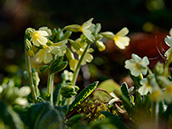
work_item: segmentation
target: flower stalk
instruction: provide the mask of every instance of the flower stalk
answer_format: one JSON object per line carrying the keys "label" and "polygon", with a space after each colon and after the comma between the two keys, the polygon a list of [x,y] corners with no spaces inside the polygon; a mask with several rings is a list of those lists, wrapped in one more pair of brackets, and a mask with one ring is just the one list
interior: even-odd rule
{"label": "flower stalk", "polygon": [[80,59],[79,60],[73,75],[73,77],[71,85],[74,86],[76,83],[76,79],[77,79],[80,68],[82,61],[87,51],[90,46],[90,44],[88,43],[82,54]]}
{"label": "flower stalk", "polygon": [[37,98],[35,90],[35,87],[33,81],[32,73],[31,64],[30,57],[27,52],[25,48],[25,54],[26,52],[25,56],[26,54],[26,64],[28,75],[28,77],[30,85],[33,98],[35,102],[37,102]]}
{"label": "flower stalk", "polygon": [[53,93],[54,79],[54,73],[52,73],[50,74],[49,72],[47,84],[48,95],[50,95],[50,101],[53,102]]}

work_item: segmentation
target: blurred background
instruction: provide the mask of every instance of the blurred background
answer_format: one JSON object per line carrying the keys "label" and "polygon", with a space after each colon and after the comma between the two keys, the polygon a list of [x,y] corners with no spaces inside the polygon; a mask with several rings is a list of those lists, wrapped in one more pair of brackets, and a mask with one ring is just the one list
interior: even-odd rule
{"label": "blurred background", "polygon": [[[157,61],[164,61],[163,54],[169,48],[164,43],[164,38],[168,33],[172,25],[172,1],[168,0],[69,0],[5,0],[0,0],[0,83],[5,76],[11,77],[17,74],[20,77],[25,69],[24,52],[24,43],[23,43],[25,28],[32,27],[36,29],[43,26],[47,26],[52,29],[58,27],[62,28],[66,25],[72,24],[74,23],[81,24],[92,17],[94,18],[93,23],[102,23],[102,31],[111,31],[115,33],[119,31],[121,28],[126,27],[130,30],[129,35],[131,39],[130,46],[128,46],[126,50],[119,50],[112,41],[106,41],[106,51],[100,53],[97,51],[93,52],[94,58],[93,63],[83,67],[78,81],[82,82],[82,78],[90,74],[91,79],[86,81],[91,81],[98,80],[102,81],[106,79],[111,78],[119,83],[124,80],[128,73],[128,72],[124,67],[125,60],[131,57],[131,53],[135,53],[142,57],[144,56],[148,56],[151,62],[150,67],[152,68]],[[87,70],[90,69],[90,73],[82,72]]]}

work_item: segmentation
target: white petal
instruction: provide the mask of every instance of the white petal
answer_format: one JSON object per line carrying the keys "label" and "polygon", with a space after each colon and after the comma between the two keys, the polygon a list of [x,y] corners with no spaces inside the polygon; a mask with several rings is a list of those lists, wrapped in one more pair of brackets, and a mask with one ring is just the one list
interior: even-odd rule
{"label": "white petal", "polygon": [[147,57],[145,56],[142,61],[145,65],[149,65],[149,61]]}
{"label": "white petal", "polygon": [[120,36],[124,36],[128,34],[129,30],[125,27],[119,31],[116,35]]}
{"label": "white petal", "polygon": [[165,38],[165,42],[169,47],[172,46],[172,37],[168,36]]}
{"label": "white petal", "polygon": [[138,92],[142,95],[146,95],[148,92],[148,88],[147,90],[146,86],[141,86],[138,90]]}
{"label": "white petal", "polygon": [[89,28],[92,23],[93,19],[92,17],[91,19],[90,19],[87,21],[83,23],[82,27],[85,28]]}
{"label": "white petal", "polygon": [[84,33],[85,37],[91,41],[95,40],[94,39],[94,36],[92,34],[90,30],[83,30],[83,35]]}
{"label": "white petal", "polygon": [[48,36],[49,34],[45,31],[36,31],[42,36]]}
{"label": "white petal", "polygon": [[125,68],[129,69],[133,67],[134,67],[135,63],[134,64],[133,60],[128,60],[126,61],[125,62]]}
{"label": "white petal", "polygon": [[127,37],[117,37],[119,38],[115,39],[115,44],[121,49],[125,49],[125,47],[129,45],[129,43],[130,39]]}
{"label": "white petal", "polygon": [[164,55],[168,58],[167,59],[169,58],[169,53],[170,55],[171,48],[169,48],[165,53]]}
{"label": "white petal", "polygon": [[131,55],[133,60],[138,63],[139,61],[140,63],[142,59],[137,55],[135,54],[133,54]]}

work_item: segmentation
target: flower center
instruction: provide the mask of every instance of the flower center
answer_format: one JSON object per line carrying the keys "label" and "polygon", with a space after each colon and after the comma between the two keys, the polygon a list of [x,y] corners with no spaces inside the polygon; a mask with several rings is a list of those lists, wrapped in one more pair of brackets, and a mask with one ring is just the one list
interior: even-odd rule
{"label": "flower center", "polygon": [[36,31],[33,35],[33,39],[36,39],[40,37],[40,34],[37,32]]}
{"label": "flower center", "polygon": [[115,43],[119,38],[119,36],[115,35],[114,37]]}

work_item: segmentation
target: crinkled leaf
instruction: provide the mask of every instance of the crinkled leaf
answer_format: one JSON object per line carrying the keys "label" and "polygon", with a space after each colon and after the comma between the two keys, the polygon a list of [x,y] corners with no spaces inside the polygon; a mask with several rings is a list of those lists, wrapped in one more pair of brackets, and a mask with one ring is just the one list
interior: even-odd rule
{"label": "crinkled leaf", "polygon": [[64,128],[64,116],[63,112],[61,112],[54,108],[54,106],[49,102],[40,102],[42,103],[35,104],[31,106],[28,110],[27,118],[27,122],[26,124],[32,129],[51,129]]}

